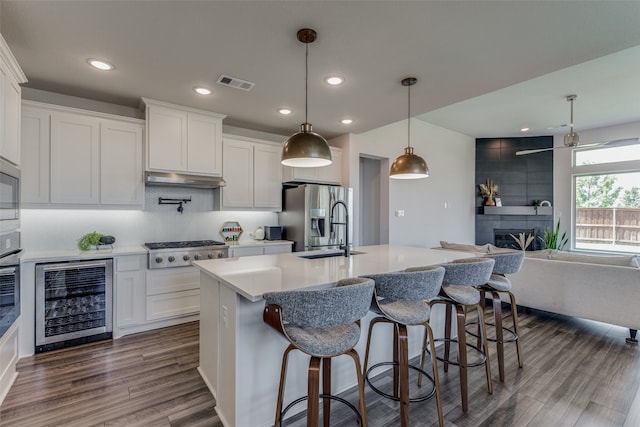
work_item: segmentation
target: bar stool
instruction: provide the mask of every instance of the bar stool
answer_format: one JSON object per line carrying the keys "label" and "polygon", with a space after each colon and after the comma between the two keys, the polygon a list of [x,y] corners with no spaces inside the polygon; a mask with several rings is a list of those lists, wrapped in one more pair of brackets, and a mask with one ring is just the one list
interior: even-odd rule
{"label": "bar stool", "polygon": [[[487,283],[491,275],[495,261],[490,258],[482,258],[478,257],[455,260],[441,265],[445,270],[442,288],[439,297],[430,301],[430,305],[445,304],[445,336],[435,341],[444,341],[444,356],[437,359],[444,362],[444,371],[448,372],[448,364],[458,365],[460,374],[461,399],[463,412],[468,412],[468,375],[467,368],[484,364],[486,373],[487,386],[489,394],[493,393],[485,320],[484,313],[479,304],[480,300],[480,293],[475,287]],[[477,347],[467,343],[465,326],[466,322],[466,312],[470,309],[476,309],[479,317],[482,330],[482,347]],[[456,309],[458,336],[456,340],[451,338],[452,309]],[[467,347],[477,351],[481,356],[480,362],[468,364]],[[458,362],[450,360],[450,342],[458,342]]]}
{"label": "bar stool", "polygon": [[[524,251],[515,251],[511,252],[499,253],[486,255],[483,257],[492,258],[495,262],[492,274],[488,282],[479,288],[481,300],[480,303],[484,308],[485,294],[490,293],[493,304],[494,324],[486,323],[487,326],[491,326],[495,328],[495,339],[488,337],[489,341],[496,342],[500,381],[504,381],[504,343],[515,342],[519,367],[522,368],[523,366],[519,336],[519,326],[516,300],[515,296],[511,291],[512,285],[509,279],[504,275],[517,273],[522,267],[525,254]],[[511,315],[513,319],[513,330],[503,326],[502,303],[500,293],[506,293],[510,296],[511,311]],[[506,340],[504,338],[504,330],[511,334],[510,338]],[[478,324],[478,347],[480,338],[480,327]]]}
{"label": "bar stool", "polygon": [[[347,405],[356,413],[362,425],[367,426],[364,385],[360,368],[359,356],[354,348],[360,337],[360,321],[368,312],[374,289],[374,283],[371,279],[359,278],[351,278],[338,281],[333,288],[317,290],[301,290],[265,293],[266,304],[263,315],[263,320],[287,339],[290,343],[283,355],[274,426],[279,427],[288,409],[307,399],[307,426],[318,426],[319,408],[319,398],[323,399],[323,417],[325,426],[330,426],[330,400],[336,400]],[[331,358],[344,354],[349,355],[355,363],[359,394],[359,410],[342,398],[331,395]],[[311,356],[308,371],[308,395],[295,400],[282,410],[288,355],[294,348]],[[320,369],[322,361],[322,394],[319,394]]]}
{"label": "bar stool", "polygon": [[[372,311],[379,315],[370,322],[364,364],[365,379],[373,391],[385,397],[400,402],[400,411],[401,427],[409,426],[409,402],[418,402],[431,398],[435,392],[439,423],[440,427],[444,425],[441,393],[439,383],[433,336],[429,323],[430,308],[426,300],[438,296],[445,270],[437,266],[429,266],[415,272],[399,272],[364,276],[375,280],[375,291],[371,306]],[[407,325],[425,325],[425,336],[428,335],[431,346],[433,379],[424,370],[424,358],[419,368],[409,365]],[[380,323],[390,323],[394,325],[393,362],[380,362],[368,369],[369,354],[373,327]],[[372,370],[383,365],[393,365],[393,395],[383,392],[373,385],[369,377]],[[434,389],[426,396],[411,398],[409,394],[409,368],[419,371],[419,387],[423,374],[433,381]]]}

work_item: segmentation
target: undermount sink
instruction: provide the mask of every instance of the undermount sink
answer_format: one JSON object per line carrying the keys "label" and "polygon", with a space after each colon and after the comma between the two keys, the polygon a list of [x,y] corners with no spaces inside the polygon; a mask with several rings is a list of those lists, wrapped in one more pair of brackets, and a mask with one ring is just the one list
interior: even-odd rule
{"label": "undermount sink", "polygon": [[[335,252],[331,251],[330,252],[326,251],[318,251],[316,252],[305,252],[297,256],[301,258],[310,259],[326,258],[333,257],[344,257],[344,251]],[[355,251],[351,251],[349,255],[354,255],[365,254],[365,252]]]}

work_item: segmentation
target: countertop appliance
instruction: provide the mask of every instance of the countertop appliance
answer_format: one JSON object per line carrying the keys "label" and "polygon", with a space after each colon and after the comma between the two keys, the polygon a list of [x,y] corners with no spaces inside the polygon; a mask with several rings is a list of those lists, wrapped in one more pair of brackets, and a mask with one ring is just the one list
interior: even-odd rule
{"label": "countertop appliance", "polygon": [[353,209],[352,194],[352,189],[343,187],[312,184],[305,184],[295,187],[285,188],[283,192],[283,210],[279,215],[279,222],[283,228],[282,239],[294,241],[293,251],[298,251],[339,248],[347,242],[351,246],[354,225],[347,220],[347,216],[351,217]]}
{"label": "countertop appliance", "polygon": [[112,338],[113,259],[92,260],[36,264],[36,296],[35,349],[36,353],[53,350],[79,344]]}
{"label": "countertop appliance", "polygon": [[282,226],[264,226],[264,237],[265,239],[270,241],[277,240],[281,240],[282,238]]}
{"label": "countertop appliance", "polygon": [[213,240],[198,240],[196,241],[186,241],[164,242],[146,243],[143,245],[148,251],[148,269],[154,269],[190,266],[193,260],[202,260],[228,257],[228,247],[225,243]]}

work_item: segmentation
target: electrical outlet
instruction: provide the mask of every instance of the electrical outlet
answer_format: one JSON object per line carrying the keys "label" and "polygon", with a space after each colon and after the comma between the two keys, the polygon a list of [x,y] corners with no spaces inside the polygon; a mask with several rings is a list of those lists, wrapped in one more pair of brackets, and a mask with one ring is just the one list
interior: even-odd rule
{"label": "electrical outlet", "polygon": [[403,210],[396,210],[395,213],[397,217],[404,217],[405,215],[405,211]]}

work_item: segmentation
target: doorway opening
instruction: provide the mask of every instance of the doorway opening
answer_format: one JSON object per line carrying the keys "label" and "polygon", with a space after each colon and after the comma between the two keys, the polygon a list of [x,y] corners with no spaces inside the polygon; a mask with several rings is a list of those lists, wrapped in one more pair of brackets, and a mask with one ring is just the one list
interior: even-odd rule
{"label": "doorway opening", "polygon": [[389,240],[389,186],[388,179],[389,159],[361,156],[359,159],[359,205],[360,209],[359,234],[359,242],[361,246],[372,245],[387,244]]}

